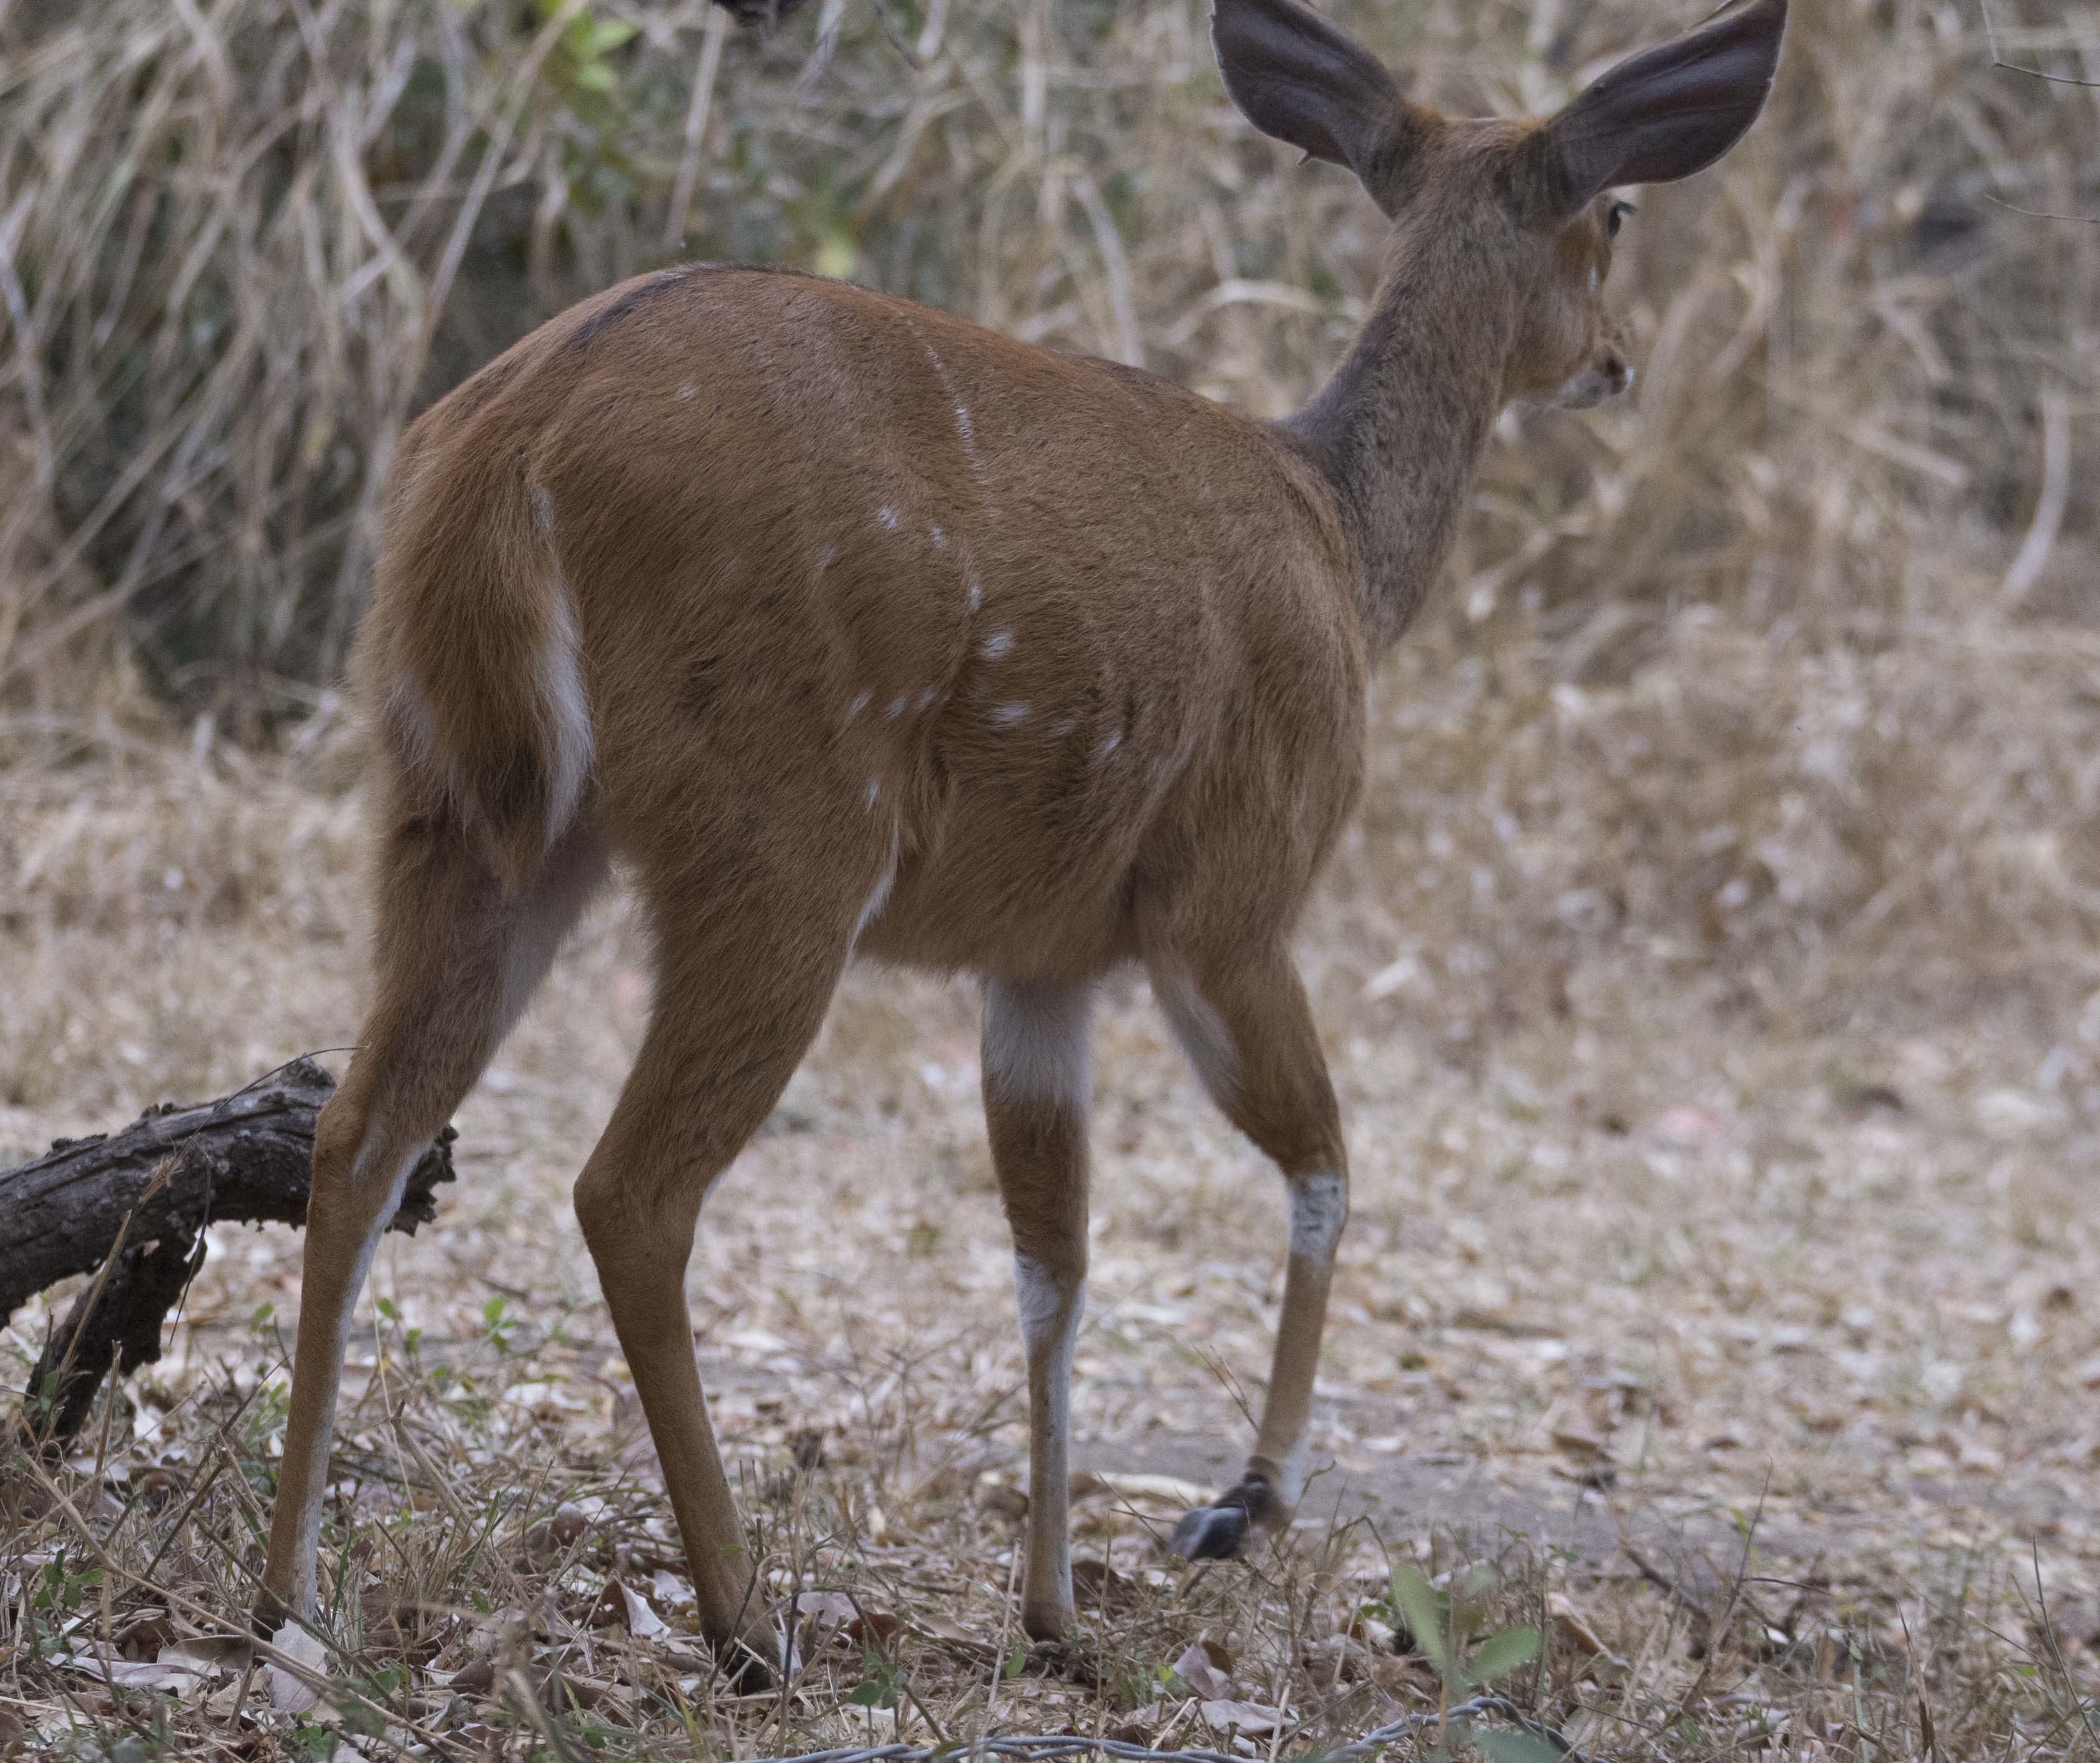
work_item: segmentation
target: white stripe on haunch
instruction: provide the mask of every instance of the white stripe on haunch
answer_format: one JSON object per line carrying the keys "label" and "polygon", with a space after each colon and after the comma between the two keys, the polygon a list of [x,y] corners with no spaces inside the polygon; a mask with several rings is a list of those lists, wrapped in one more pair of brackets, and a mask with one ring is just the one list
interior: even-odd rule
{"label": "white stripe on haunch", "polygon": [[594,759],[594,745],[581,666],[580,639],[570,590],[560,563],[551,496],[544,485],[533,484],[527,493],[534,536],[548,548],[551,566],[547,586],[547,625],[534,661],[535,680],[547,726],[548,804],[545,837],[549,846],[567,829],[576,812]]}

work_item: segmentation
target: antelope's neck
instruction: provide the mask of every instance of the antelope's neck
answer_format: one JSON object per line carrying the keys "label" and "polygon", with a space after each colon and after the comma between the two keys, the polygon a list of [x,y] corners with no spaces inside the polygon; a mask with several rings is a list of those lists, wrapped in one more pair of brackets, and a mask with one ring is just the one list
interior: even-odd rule
{"label": "antelope's neck", "polygon": [[1359,556],[1358,602],[1365,640],[1374,657],[1383,653],[1417,614],[1450,549],[1460,513],[1499,409],[1504,373],[1516,330],[1515,292],[1506,279],[1415,252],[1394,265],[1349,356],[1320,392],[1285,424],[1335,490]]}

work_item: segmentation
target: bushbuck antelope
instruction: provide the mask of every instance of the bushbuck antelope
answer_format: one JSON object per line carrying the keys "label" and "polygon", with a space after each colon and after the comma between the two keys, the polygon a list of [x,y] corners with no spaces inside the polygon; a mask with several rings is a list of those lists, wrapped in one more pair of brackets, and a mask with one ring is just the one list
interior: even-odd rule
{"label": "bushbuck antelope", "polygon": [[652,1433],[709,1637],[772,1654],[757,1580],[706,1414],[682,1285],[703,1197],[775,1103],[854,954],[983,976],[982,1101],[1015,1255],[1030,1412],[1024,1627],[1056,1637],[1074,1618],[1067,1535],[1068,1385],[1087,1259],[1090,1004],[1102,975],[1136,961],[1216,1102],[1284,1174],[1290,1255],[1266,1405],[1243,1478],[1175,1534],[1186,1557],[1224,1556],[1291,1513],[1348,1178],[1336,1103],[1286,938],[1361,787],[1366,677],[1429,591],[1497,413],[1515,398],[1593,404],[1632,378],[1601,296],[1621,214],[1612,187],[1686,177],[1730,148],[1759,113],[1780,52],[1785,0],[1739,0],[1679,38],[1617,65],[1553,117],[1524,122],[1448,119],[1410,99],[1370,54],[1296,0],[1217,0],[1212,34],[1228,92],[1258,128],[1354,173],[1392,223],[1374,306],[1345,362],[1294,418],[1259,423],[1138,370],[1026,346],[898,298],[801,274],[738,267],[675,267],[627,282],[547,323],[433,407],[403,440],[360,669],[376,724],[376,994],[347,1077],[318,1126],[291,1407],[266,1571],[265,1612],[311,1609],[331,1427],[351,1308],[411,1160],[465,1098],[618,851],[632,864],[654,930],[655,992],[645,1044],[575,1192],[575,1206]]}

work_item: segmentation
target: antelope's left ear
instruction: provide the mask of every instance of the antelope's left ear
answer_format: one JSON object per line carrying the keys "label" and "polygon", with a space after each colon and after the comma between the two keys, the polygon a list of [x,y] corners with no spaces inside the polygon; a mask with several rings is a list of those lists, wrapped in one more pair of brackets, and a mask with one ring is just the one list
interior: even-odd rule
{"label": "antelope's left ear", "polygon": [[1260,130],[1319,158],[1348,167],[1384,206],[1396,170],[1427,117],[1406,101],[1388,70],[1361,44],[1297,0],[1215,0],[1211,24],[1214,47],[1228,92],[1242,113]]}
{"label": "antelope's left ear", "polygon": [[1749,128],[1764,105],[1777,64],[1786,20],[1787,0],[1732,0],[1691,32],[1612,67],[1527,139],[1519,167],[1526,205],[1548,223],[1564,222],[1608,187],[1679,180],[1704,169],[1727,152]]}

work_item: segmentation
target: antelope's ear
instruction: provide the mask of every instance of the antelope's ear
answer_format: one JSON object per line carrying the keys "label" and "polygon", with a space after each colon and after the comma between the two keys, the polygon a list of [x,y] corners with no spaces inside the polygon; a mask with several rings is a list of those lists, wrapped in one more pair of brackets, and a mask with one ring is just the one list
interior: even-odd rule
{"label": "antelope's ear", "polygon": [[1551,220],[1566,220],[1603,190],[1615,185],[1669,182],[1690,176],[1718,160],[1742,137],[1764,106],[1776,68],[1786,20],[1787,0],[1731,0],[1702,24],[1673,41],[1625,60],[1603,75],[1531,137],[1526,146],[1526,183]]}
{"label": "antelope's ear", "polygon": [[1376,197],[1394,149],[1417,121],[1391,74],[1365,48],[1298,0],[1215,0],[1211,24],[1214,47],[1228,92],[1242,113],[1260,130],[1319,158],[1349,167]]}

